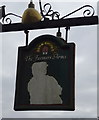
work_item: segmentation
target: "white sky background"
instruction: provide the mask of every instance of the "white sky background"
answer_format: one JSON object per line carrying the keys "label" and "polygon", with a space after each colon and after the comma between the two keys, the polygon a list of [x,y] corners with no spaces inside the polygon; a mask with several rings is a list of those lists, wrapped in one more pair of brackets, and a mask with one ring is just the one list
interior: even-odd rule
{"label": "white sky background", "polygon": [[[1,86],[0,89],[0,93],[2,93],[2,117],[5,118],[34,118],[38,117],[45,118],[82,118],[91,117],[89,118],[97,117],[97,26],[95,25],[93,26],[86,26],[72,27],[69,33],[68,43],[69,42],[75,42],[76,44],[76,71],[75,69],[76,75],[76,79],[75,77],[76,85],[75,87],[76,91],[75,101],[76,103],[76,110],[71,112],[67,111],[38,111],[33,111],[17,112],[13,110],[14,102],[15,83],[16,81],[16,74],[17,58],[18,46],[22,46],[25,45],[25,35],[23,31],[19,32],[15,32],[3,33],[2,36],[2,41],[0,40],[0,54],[2,54],[2,64],[1,63],[0,64],[0,68],[3,67],[0,70],[0,78],[2,78],[2,87],[3,91],[1,91]],[[60,12],[61,16],[63,16],[82,6],[87,4],[92,5],[95,9],[96,13],[94,14],[97,14],[97,2],[90,2],[88,1],[87,3],[83,1],[81,2],[60,2],[56,2],[53,0],[49,0],[48,2],[50,2],[53,10],[58,11]],[[13,3],[11,2],[7,2],[10,0],[6,0],[4,4],[6,5],[6,13],[12,12],[18,14],[18,15],[22,15],[24,10],[27,8],[27,0],[24,2],[21,0],[23,2],[17,2]],[[42,30],[30,31],[29,42],[36,37],[41,35],[44,34],[49,34],[56,35],[57,29],[45,29],[47,30]],[[83,9],[75,14],[76,17],[80,17],[82,15],[83,11]],[[16,22],[20,22],[20,18],[12,17],[13,21]],[[63,27],[61,30],[63,34],[62,37],[66,38],[65,37],[65,30]],[[37,0],[34,0],[35,6],[36,4],[36,9],[39,10]],[[0,38],[1,40],[1,32],[0,34]],[[4,3],[0,3],[2,6],[3,4]],[[42,4],[46,3],[45,2],[43,3],[42,1]],[[71,16],[69,17],[73,17],[75,16]],[[1,99],[0,102],[1,104]]]}

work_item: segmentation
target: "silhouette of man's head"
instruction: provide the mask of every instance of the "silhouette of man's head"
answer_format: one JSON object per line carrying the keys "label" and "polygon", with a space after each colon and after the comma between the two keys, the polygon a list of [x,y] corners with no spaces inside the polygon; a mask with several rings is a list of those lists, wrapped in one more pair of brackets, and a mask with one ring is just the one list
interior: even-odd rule
{"label": "silhouette of man's head", "polygon": [[46,75],[47,71],[47,66],[49,65],[45,62],[35,62],[37,63],[33,63],[32,68],[32,72],[33,76],[34,76],[38,77],[42,75]]}

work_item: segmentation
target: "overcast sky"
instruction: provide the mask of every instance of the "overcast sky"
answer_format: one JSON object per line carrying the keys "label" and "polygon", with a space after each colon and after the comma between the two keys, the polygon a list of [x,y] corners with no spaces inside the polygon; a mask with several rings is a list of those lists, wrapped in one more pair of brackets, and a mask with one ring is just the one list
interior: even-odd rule
{"label": "overcast sky", "polygon": [[[76,76],[75,81],[76,81],[75,90],[76,90],[75,99],[76,104],[75,107],[76,107],[75,111],[70,112],[68,111],[40,111],[36,112],[36,111],[17,112],[13,110],[14,102],[15,87],[16,77],[16,69],[17,63],[18,47],[21,46],[25,45],[25,35],[23,31],[19,32],[14,32],[6,33],[0,34],[0,54],[2,55],[0,59],[0,61],[2,57],[2,64],[0,62],[0,83],[2,77],[2,91],[0,86],[0,93],[2,93],[2,109],[3,107],[2,113],[2,117],[5,118],[34,118],[38,117],[45,118],[84,118],[88,117],[92,118],[97,117],[97,25],[93,25],[95,26],[86,26],[72,27],[69,33],[68,43],[69,42],[75,42],[76,44],[76,65],[75,72]],[[64,1],[60,2],[60,1],[56,2],[52,0],[47,1],[50,2],[52,6],[52,9],[56,11],[56,10],[60,12],[61,16],[63,16],[82,6],[87,4],[92,5],[95,9],[95,16],[97,13],[97,2],[88,2],[83,2],[85,1],[79,2],[68,2]],[[27,0],[24,2],[21,0],[23,2],[14,2],[14,3],[6,1],[2,3],[0,3],[0,5],[6,4],[6,13],[12,12],[18,14],[18,15],[22,15],[24,10],[27,8]],[[57,29],[45,29],[47,30],[42,30],[30,31],[29,42],[38,36],[45,34],[49,34],[56,35]],[[81,17],[83,12],[83,10],[82,10],[70,17]],[[16,22],[21,22],[20,18],[16,19],[16,17],[12,17],[13,21]],[[63,34],[62,35],[63,38],[65,38],[65,30],[63,27],[61,30]],[[34,0],[37,9],[39,10],[37,0]],[[1,65],[2,65],[2,69],[1,70]],[[43,4],[46,2],[42,3]]]}

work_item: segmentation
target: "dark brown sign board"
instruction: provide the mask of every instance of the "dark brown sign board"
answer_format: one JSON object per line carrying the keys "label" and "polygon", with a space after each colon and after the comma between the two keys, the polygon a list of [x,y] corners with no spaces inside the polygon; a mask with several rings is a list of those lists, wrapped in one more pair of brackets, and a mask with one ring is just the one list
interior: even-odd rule
{"label": "dark brown sign board", "polygon": [[17,67],[16,86],[15,97],[14,110],[18,111],[25,110],[63,110],[74,111],[75,109],[75,44],[73,43],[66,43],[65,40],[59,38],[51,35],[43,35],[36,38],[27,46],[19,47],[18,50],[18,62]]}

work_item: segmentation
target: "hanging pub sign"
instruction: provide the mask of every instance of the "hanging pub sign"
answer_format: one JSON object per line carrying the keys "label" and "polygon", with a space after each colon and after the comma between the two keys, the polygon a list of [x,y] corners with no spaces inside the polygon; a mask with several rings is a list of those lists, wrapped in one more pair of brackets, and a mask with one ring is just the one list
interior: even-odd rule
{"label": "hanging pub sign", "polygon": [[66,43],[63,39],[50,35],[43,35],[36,38],[27,46],[23,47],[19,47],[18,52],[18,58],[17,73],[16,82],[15,101],[14,110],[64,110],[75,110],[75,88],[74,84],[75,74],[75,44],[73,43]]}

